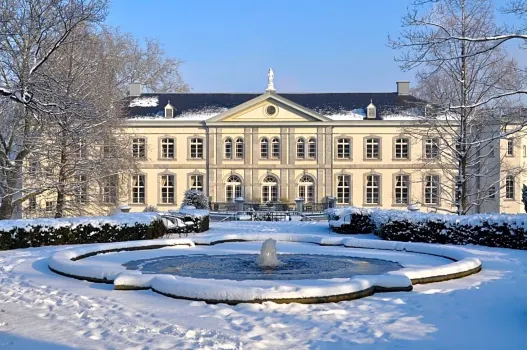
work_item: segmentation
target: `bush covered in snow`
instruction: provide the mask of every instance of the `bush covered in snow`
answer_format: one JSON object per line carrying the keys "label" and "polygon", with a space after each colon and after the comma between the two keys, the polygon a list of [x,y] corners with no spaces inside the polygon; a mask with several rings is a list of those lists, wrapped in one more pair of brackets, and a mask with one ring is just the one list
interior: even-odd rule
{"label": "bush covered in snow", "polygon": [[181,206],[182,208],[188,206],[192,206],[196,208],[194,209],[203,209],[208,210],[209,208],[209,201],[206,195],[201,191],[193,189],[189,189],[185,191],[184,196],[183,202]]}
{"label": "bush covered in snow", "polygon": [[210,220],[210,215],[209,210],[201,209],[197,209],[191,208],[187,206],[180,209],[178,213],[184,215],[188,218],[194,222],[194,227],[193,225],[192,231],[197,233],[202,232],[209,230]]}
{"label": "bush covered in snow", "polygon": [[167,233],[166,228],[161,219],[156,215],[146,214],[122,214],[109,217],[85,217],[54,219],[14,220],[8,220],[0,221],[0,250],[34,247],[53,245],[75,244],[116,242],[136,240],[153,239],[163,236]]}
{"label": "bush covered in snow", "polygon": [[144,208],[143,212],[157,212],[159,211],[157,207],[153,205],[148,205]]}
{"label": "bush covered in snow", "polygon": [[462,245],[469,244],[518,249],[527,249],[527,214],[481,214],[460,216],[447,214],[413,213],[405,211],[355,208],[343,208],[328,211],[328,217],[331,228],[336,232],[348,234],[355,233],[366,233],[373,232],[382,239],[396,241],[404,241]]}

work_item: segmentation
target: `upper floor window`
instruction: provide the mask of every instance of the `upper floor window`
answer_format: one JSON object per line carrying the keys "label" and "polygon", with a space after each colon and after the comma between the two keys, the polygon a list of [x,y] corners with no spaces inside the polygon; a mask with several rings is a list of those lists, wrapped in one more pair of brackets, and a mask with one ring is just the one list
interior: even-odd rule
{"label": "upper floor window", "polygon": [[348,138],[338,138],[337,141],[337,158],[340,159],[350,159],[351,157],[351,140]]}
{"label": "upper floor window", "polygon": [[271,150],[273,159],[274,158],[279,158],[280,156],[280,141],[277,137],[273,138],[272,137],[271,144],[272,149]]}
{"label": "upper floor window", "polygon": [[198,190],[203,192],[203,175],[197,174],[195,175],[191,175],[190,178],[190,189]]}
{"label": "upper floor window", "polygon": [[232,150],[233,152],[232,146],[233,148],[232,140],[231,138],[227,138],[224,142],[224,155],[226,159],[232,159]]}
{"label": "upper floor window", "polygon": [[174,175],[162,175],[161,178],[161,203],[164,204],[172,204],[176,201],[174,199],[175,197],[175,186]]}
{"label": "upper floor window", "polygon": [[137,204],[144,204],[145,202],[145,175],[135,175],[133,176],[132,177],[132,203]]}
{"label": "upper floor window", "polygon": [[38,173],[39,167],[39,162],[36,160],[30,160],[28,164],[28,168],[27,169],[28,175],[33,176],[34,176]]}
{"label": "upper floor window", "polygon": [[508,199],[515,199],[515,181],[514,176],[510,175],[509,174],[506,178],[505,189],[505,198]]}
{"label": "upper floor window", "polygon": [[204,152],[203,145],[203,139],[199,138],[192,138],[190,141],[190,158],[193,159],[203,159],[203,150]]}
{"label": "upper floor window", "polygon": [[102,147],[102,152],[103,158],[109,158],[113,156],[113,151],[114,151],[112,147],[109,142],[104,142],[103,146]]}
{"label": "upper floor window", "polygon": [[439,140],[440,139],[436,138],[425,139],[425,159],[434,159],[439,157]]}
{"label": "upper floor window", "polygon": [[297,158],[303,159],[304,157],[305,159],[305,140],[302,138],[297,139],[296,148]]}
{"label": "upper floor window", "polygon": [[439,204],[440,179],[438,175],[426,175],[424,181],[425,179],[424,196],[425,196],[424,201],[425,204],[435,205]]}
{"label": "upper floor window", "polygon": [[235,158],[238,159],[243,159],[244,155],[244,142],[242,138],[237,138],[235,141]]}
{"label": "upper floor window", "polygon": [[265,159],[269,157],[269,142],[267,138],[262,138],[260,142],[260,154],[261,158],[265,158]]}
{"label": "upper floor window", "polygon": [[378,175],[368,175],[366,178],[366,204],[379,204],[380,202],[380,176]]}
{"label": "upper floor window", "polygon": [[133,158],[145,158],[146,156],[146,139],[142,138],[136,138],[132,139],[132,154]]}
{"label": "upper floor window", "polygon": [[174,159],[175,157],[175,143],[173,138],[163,138],[161,141],[161,158],[164,159]]}
{"label": "upper floor window", "polygon": [[394,155],[395,153],[395,159],[409,159],[409,139],[405,138],[398,138],[396,139],[395,140],[395,150]]}
{"label": "upper floor window", "polygon": [[507,145],[506,156],[513,156],[514,154],[514,143],[513,139],[507,139]]}
{"label": "upper floor window", "polygon": [[365,141],[366,155],[366,159],[380,159],[380,139],[376,138],[367,138]]}
{"label": "upper floor window", "polygon": [[315,138],[309,138],[308,143],[308,157],[311,158],[316,158],[317,149],[316,140]]}

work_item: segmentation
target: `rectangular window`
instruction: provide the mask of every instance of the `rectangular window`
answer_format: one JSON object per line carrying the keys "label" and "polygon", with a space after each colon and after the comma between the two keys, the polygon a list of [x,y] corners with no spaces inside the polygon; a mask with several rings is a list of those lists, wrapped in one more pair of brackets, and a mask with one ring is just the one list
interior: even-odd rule
{"label": "rectangular window", "polygon": [[132,176],[132,203],[135,204],[144,204],[145,202],[145,176],[143,175],[136,175]]}
{"label": "rectangular window", "polygon": [[297,158],[301,159],[305,158],[305,143],[304,139],[301,138],[297,140],[296,146]]}
{"label": "rectangular window", "polygon": [[337,139],[337,158],[340,159],[350,159],[351,157],[351,140],[348,138],[341,138]]}
{"label": "rectangular window", "polygon": [[103,158],[111,158],[113,155],[114,151],[110,143],[107,142],[106,141],[102,147]]}
{"label": "rectangular window", "polygon": [[161,178],[161,203],[164,204],[173,204],[174,202],[174,195],[175,191],[174,180],[174,176],[172,175],[162,175]]}
{"label": "rectangular window", "polygon": [[161,158],[164,159],[174,159],[175,157],[175,142],[173,138],[163,138],[161,141]]}
{"label": "rectangular window", "polygon": [[425,183],[424,194],[425,196],[424,200],[425,204],[434,205],[439,205],[439,192],[440,180],[438,175],[426,175],[425,178]]}
{"label": "rectangular window", "polygon": [[28,175],[33,176],[37,175],[39,167],[39,162],[36,160],[30,160],[28,166]]}
{"label": "rectangular window", "polygon": [[31,211],[35,211],[37,208],[37,204],[36,197],[37,196],[33,195],[29,197],[28,204],[28,210]]}
{"label": "rectangular window", "polygon": [[115,204],[117,201],[117,190],[118,180],[116,175],[105,177],[107,178],[103,179],[102,194],[102,200],[104,204]]}
{"label": "rectangular window", "polygon": [[439,139],[437,138],[431,138],[433,139],[429,139],[425,140],[425,159],[434,159],[439,157]]}
{"label": "rectangular window", "polygon": [[508,199],[512,200],[515,199],[515,191],[514,187],[515,185],[515,181],[513,176],[510,175],[506,177],[505,192],[505,198]]}
{"label": "rectangular window", "polygon": [[191,175],[190,178],[190,189],[198,190],[202,192],[203,192],[203,175]]}
{"label": "rectangular window", "polygon": [[80,175],[75,177],[75,185],[74,194],[75,202],[78,204],[86,204],[88,201],[88,192],[87,179],[86,175]]}
{"label": "rectangular window", "polygon": [[190,142],[190,158],[193,159],[203,159],[203,140],[199,138],[192,138]]}
{"label": "rectangular window", "polygon": [[395,159],[409,159],[409,139],[405,138],[397,138],[395,141]]}
{"label": "rectangular window", "polygon": [[349,175],[338,175],[337,178],[337,203],[342,204],[348,204],[350,203],[351,195],[351,176]]}
{"label": "rectangular window", "polygon": [[52,212],[54,209],[54,202],[52,201],[46,201],[45,204],[45,211],[48,212]]}
{"label": "rectangular window", "polygon": [[368,175],[366,178],[366,204],[379,204],[380,202],[380,176],[378,175]]}
{"label": "rectangular window", "polygon": [[409,181],[410,179],[408,175],[396,175],[395,178],[395,189],[394,187],[395,203],[398,204],[408,204],[409,202]]}
{"label": "rectangular window", "polygon": [[488,191],[488,198],[491,199],[495,199],[496,197],[497,190],[496,192],[496,188],[494,185],[490,187]]}
{"label": "rectangular window", "polygon": [[269,143],[267,139],[265,138],[261,140],[260,145],[261,152],[260,153],[260,157],[264,159],[267,159],[269,155]]}
{"label": "rectangular window", "polygon": [[380,159],[380,140],[377,138],[369,138],[365,140],[366,154],[366,159]]}
{"label": "rectangular window", "polygon": [[132,140],[132,154],[133,158],[139,158],[141,159],[146,157],[146,139],[142,138],[135,138],[133,139]]}
{"label": "rectangular window", "polygon": [[506,156],[513,156],[514,154],[514,144],[513,139],[507,139],[507,145]]}

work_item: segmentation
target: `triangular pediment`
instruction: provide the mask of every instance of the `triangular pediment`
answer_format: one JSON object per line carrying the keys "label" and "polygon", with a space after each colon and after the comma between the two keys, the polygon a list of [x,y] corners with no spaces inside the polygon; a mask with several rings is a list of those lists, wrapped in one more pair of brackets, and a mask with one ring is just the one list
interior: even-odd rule
{"label": "triangular pediment", "polygon": [[206,121],[207,123],[226,122],[259,122],[266,123],[270,122],[274,123],[285,122],[313,122],[330,121],[326,117],[316,112],[291,101],[274,93],[266,92],[266,93],[228,110]]}

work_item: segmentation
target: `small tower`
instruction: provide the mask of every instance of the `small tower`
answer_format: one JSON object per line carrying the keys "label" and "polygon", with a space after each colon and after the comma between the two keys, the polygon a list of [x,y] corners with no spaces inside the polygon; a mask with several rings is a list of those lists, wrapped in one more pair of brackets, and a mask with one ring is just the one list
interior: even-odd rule
{"label": "small tower", "polygon": [[376,119],[377,115],[376,114],[376,107],[371,100],[370,104],[368,105],[366,109],[367,115],[366,114],[367,119]]}

